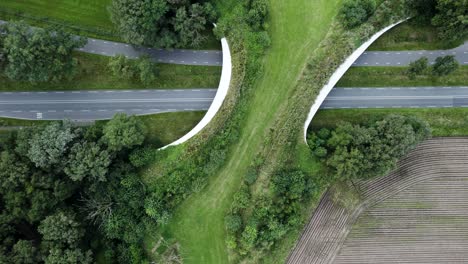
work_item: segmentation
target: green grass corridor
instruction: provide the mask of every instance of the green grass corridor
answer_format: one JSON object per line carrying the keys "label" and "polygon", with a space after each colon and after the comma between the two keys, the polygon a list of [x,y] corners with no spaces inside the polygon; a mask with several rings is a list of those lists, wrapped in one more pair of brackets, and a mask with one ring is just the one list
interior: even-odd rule
{"label": "green grass corridor", "polygon": [[270,32],[273,43],[264,60],[264,74],[256,84],[254,94],[241,130],[241,135],[238,143],[233,146],[225,166],[216,176],[212,178],[208,186],[202,192],[193,195],[179,207],[166,230],[166,234],[180,242],[183,259],[187,263],[229,263],[228,254],[225,244],[224,215],[229,208],[233,194],[238,188],[247,168],[251,163],[262,143],[269,127],[274,123],[277,112],[288,100],[287,95],[294,87],[309,56],[325,36],[336,13],[341,0],[298,0],[294,1],[272,0],[270,4]]}

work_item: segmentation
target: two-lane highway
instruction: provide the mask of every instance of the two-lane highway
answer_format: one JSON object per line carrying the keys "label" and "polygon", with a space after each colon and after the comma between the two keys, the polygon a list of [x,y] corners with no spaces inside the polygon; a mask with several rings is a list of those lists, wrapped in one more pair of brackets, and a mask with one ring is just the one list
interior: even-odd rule
{"label": "two-lane highway", "polygon": [[167,112],[186,111],[196,111],[208,109],[216,93],[216,89],[177,89],[173,90],[118,90],[96,91],[79,91],[33,92],[6,92],[0,93],[0,116],[13,118],[54,120],[59,119],[84,120],[91,120],[108,119],[117,113],[123,112],[132,115],[141,115]]}
{"label": "two-lane highway", "polygon": [[436,58],[438,57],[450,55],[454,56],[457,61],[462,65],[468,65],[468,41],[462,45],[456,48],[449,50],[427,50],[405,51],[367,51],[360,56],[352,66],[407,66],[411,62],[416,60],[422,57],[427,57],[430,64],[434,64]]}
{"label": "two-lane highway", "polygon": [[468,86],[461,86],[459,87],[411,87],[361,88],[334,88],[323,103],[320,109],[372,108],[434,108],[457,107],[468,107]]}
{"label": "two-lane highway", "polygon": [[[216,94],[216,89],[176,89],[174,90],[124,90],[90,91],[22,92],[6,92],[0,93],[0,116],[16,118],[54,120],[60,119],[83,120],[91,120],[108,119],[117,113],[123,112],[132,115],[140,115],[184,111],[207,110]],[[468,107],[468,86],[461,87],[399,87],[377,88],[334,88],[320,108],[322,109],[373,108],[433,108],[456,107]]]}

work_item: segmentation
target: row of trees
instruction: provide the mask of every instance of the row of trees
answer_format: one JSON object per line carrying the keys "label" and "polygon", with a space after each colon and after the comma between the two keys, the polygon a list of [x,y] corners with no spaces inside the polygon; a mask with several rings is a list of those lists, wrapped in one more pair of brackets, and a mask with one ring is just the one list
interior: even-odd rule
{"label": "row of trees", "polygon": [[416,19],[424,23],[430,22],[439,29],[440,37],[446,40],[456,40],[467,36],[468,32],[468,2],[465,0],[406,0],[406,4],[413,13]]}
{"label": "row of trees", "polygon": [[210,3],[205,1],[183,0],[149,0],[145,1],[133,0],[113,0],[109,9],[111,14],[111,19],[120,33],[121,37],[126,41],[133,44],[163,47],[197,47],[201,45],[206,38],[204,34],[205,30],[213,23],[216,16],[214,9]]}
{"label": "row of trees", "polygon": [[434,65],[431,67],[429,67],[429,63],[427,58],[423,57],[417,60],[410,63],[407,71],[407,75],[412,79],[416,78],[416,76],[421,75],[426,73],[430,70],[431,73],[436,76],[443,76],[451,74],[459,68],[459,64],[457,60],[456,60],[454,56],[445,56],[436,58]]}
{"label": "row of trees", "polygon": [[89,127],[75,127],[67,121],[54,123],[44,126],[21,130],[1,139],[0,150],[0,263],[92,263],[97,250],[105,249],[105,255],[108,263],[139,263],[143,258],[141,242],[147,224],[142,203],[146,195],[146,191],[128,160],[128,155],[145,140],[145,127],[137,118],[118,115],[105,125],[100,123]]}
{"label": "row of trees", "polygon": [[77,60],[72,57],[73,50],[83,46],[86,42],[86,39],[74,36],[57,27],[37,28],[32,29],[30,26],[23,22],[10,22],[7,24],[0,26],[0,65],[1,69],[6,76],[12,80],[21,81],[37,82],[56,81],[66,78],[72,78],[76,72]]}

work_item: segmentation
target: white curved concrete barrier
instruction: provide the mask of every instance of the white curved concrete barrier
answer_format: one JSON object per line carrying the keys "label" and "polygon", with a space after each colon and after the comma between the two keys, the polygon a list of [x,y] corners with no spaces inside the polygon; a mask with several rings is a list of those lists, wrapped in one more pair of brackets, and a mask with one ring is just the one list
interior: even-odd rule
{"label": "white curved concrete barrier", "polygon": [[173,146],[181,144],[187,141],[193,137],[201,131],[214,117],[219,110],[229,90],[232,72],[232,66],[231,55],[229,45],[226,38],[222,38],[221,40],[223,56],[222,72],[220,82],[218,87],[217,92],[213,101],[207,112],[203,118],[192,130],[182,137],[174,142],[161,148],[164,149],[170,146]]}
{"label": "white curved concrete barrier", "polygon": [[306,121],[303,128],[304,132],[304,140],[307,145],[307,130],[313,118],[319,109],[319,108],[327,96],[333,88],[346,72],[352,65],[367,49],[372,43],[376,41],[379,37],[392,28],[407,20],[402,20],[381,30],[375,34],[367,41],[363,44],[348,57],[343,64],[341,64],[337,70],[333,74],[328,82],[321,90],[314,103],[311,108]]}

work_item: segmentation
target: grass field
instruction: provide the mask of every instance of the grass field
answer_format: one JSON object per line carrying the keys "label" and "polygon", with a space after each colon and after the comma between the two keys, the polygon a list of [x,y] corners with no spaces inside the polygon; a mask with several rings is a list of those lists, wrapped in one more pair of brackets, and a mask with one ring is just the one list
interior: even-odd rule
{"label": "grass field", "polygon": [[23,82],[11,81],[6,77],[0,75],[0,91],[29,91],[52,90],[80,90],[121,89],[160,88],[168,89],[173,88],[217,88],[218,86],[221,73],[221,67],[213,66],[196,66],[169,64],[158,64],[159,74],[153,83],[149,85],[144,85],[138,79],[124,80],[113,77],[107,67],[110,57],[89,54],[76,52],[75,55],[79,62],[76,76],[71,80],[64,80],[56,83],[52,82],[32,84],[28,82]]}
{"label": "grass field", "polygon": [[406,74],[407,67],[353,67],[347,71],[336,86],[339,87],[370,87],[407,86],[453,86],[468,85],[468,66],[461,66],[458,70],[448,76],[440,77],[433,76],[429,74],[418,76],[412,81]]}
{"label": "grass field", "polygon": [[56,20],[70,23],[80,27],[100,29],[113,30],[113,25],[112,25],[107,7],[113,1],[109,0],[57,0],[49,0],[45,1],[41,0],[5,0],[0,2],[0,10],[15,11],[34,16],[48,17]]}
{"label": "grass field", "polygon": [[433,136],[468,136],[468,108],[433,108],[429,109],[350,109],[328,110],[320,110],[314,118],[309,129],[313,130],[317,130],[323,127],[333,128],[341,121],[345,121],[357,124],[363,124],[371,121],[380,119],[389,114],[395,114],[411,116],[415,116],[428,122],[432,129]]}
{"label": "grass field", "polygon": [[193,195],[179,207],[169,225],[164,231],[167,236],[175,239],[180,242],[182,253],[186,263],[229,263],[229,258],[225,243],[224,216],[230,206],[232,195],[238,188],[242,178],[248,167],[254,159],[261,143],[263,143],[268,129],[274,122],[277,113],[271,109],[280,109],[288,99],[287,94],[293,89],[309,55],[324,37],[337,10],[340,0],[319,0],[315,1],[305,0],[288,1],[272,0],[270,3],[271,11],[270,32],[272,40],[272,46],[264,60],[264,74],[256,83],[247,113],[243,122],[239,141],[232,148],[223,169],[214,177],[210,181],[208,186],[201,192]]}
{"label": "grass field", "polygon": [[370,46],[369,50],[381,51],[394,50],[426,50],[451,49],[460,46],[467,38],[461,39],[456,41],[450,42],[444,39],[440,39],[438,36],[437,29],[429,24],[425,25],[418,24],[411,20],[395,27],[389,31]]}

